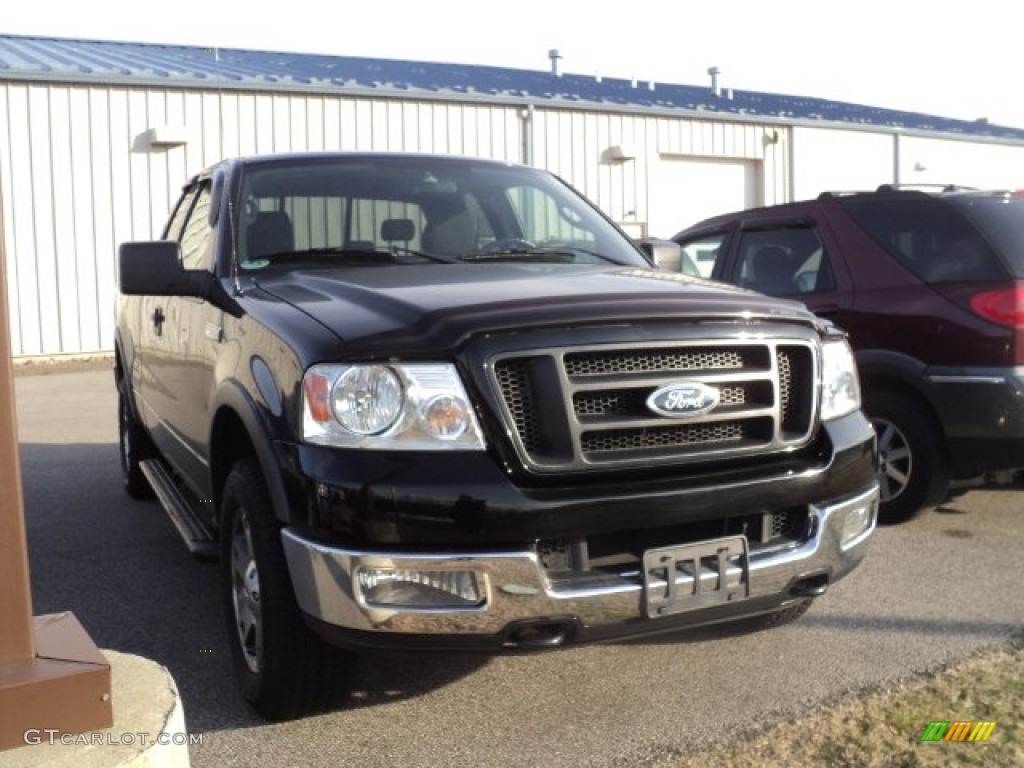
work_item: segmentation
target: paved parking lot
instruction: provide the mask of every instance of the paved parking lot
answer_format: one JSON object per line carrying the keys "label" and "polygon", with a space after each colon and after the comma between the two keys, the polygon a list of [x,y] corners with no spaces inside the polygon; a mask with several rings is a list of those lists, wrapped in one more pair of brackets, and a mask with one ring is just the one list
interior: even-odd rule
{"label": "paved parking lot", "polygon": [[363,658],[352,701],[332,712],[291,723],[268,725],[255,718],[234,691],[216,583],[216,566],[194,562],[156,502],[134,502],[121,492],[117,463],[115,398],[109,366],[89,366],[43,375],[20,375],[15,379],[35,614],[72,610],[101,647],[145,656],[168,666],[180,687],[190,732],[204,734],[204,744],[191,750],[193,768],[229,766],[536,766],[646,766],[776,719],[790,718],[837,697],[930,670],[1021,633],[1024,623],[1020,554],[1024,549],[1024,490],[976,490],[905,525],[878,530],[863,567],[833,588],[795,625],[747,635],[717,630],[537,655],[495,658],[448,655],[382,655]]}

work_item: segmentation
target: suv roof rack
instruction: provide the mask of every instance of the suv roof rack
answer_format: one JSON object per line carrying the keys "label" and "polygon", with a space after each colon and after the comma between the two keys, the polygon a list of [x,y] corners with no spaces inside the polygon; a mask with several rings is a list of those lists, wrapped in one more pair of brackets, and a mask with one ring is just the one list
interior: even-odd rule
{"label": "suv roof rack", "polygon": [[816,199],[823,200],[836,197],[847,196],[859,194],[864,194],[864,190],[828,190],[821,192]]}
{"label": "suv roof rack", "polygon": [[957,184],[925,183],[909,183],[905,184],[891,183],[883,183],[873,190],[829,190],[821,192],[818,196],[819,201],[845,196],[879,194],[898,192],[931,192],[946,193],[972,191],[977,191],[977,188]]}
{"label": "suv roof rack", "polygon": [[880,193],[906,190],[915,191],[936,191],[944,193],[962,191],[976,191],[976,188],[955,184],[929,183],[911,183],[905,184],[887,183],[879,186],[875,191]]}

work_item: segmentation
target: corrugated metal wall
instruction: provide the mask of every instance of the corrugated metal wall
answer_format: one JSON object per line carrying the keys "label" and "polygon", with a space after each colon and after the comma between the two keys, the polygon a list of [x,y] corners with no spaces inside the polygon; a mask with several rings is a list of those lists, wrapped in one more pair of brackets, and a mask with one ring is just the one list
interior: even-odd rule
{"label": "corrugated metal wall", "polygon": [[[449,103],[322,95],[202,91],[0,82],[0,180],[2,184],[13,353],[17,356],[75,354],[112,350],[116,250],[119,242],[157,237],[186,177],[223,157],[250,153],[334,149],[448,152],[515,161],[524,161],[524,131],[531,131],[534,165],[550,169],[572,183],[617,221],[645,220],[651,167],[662,154],[767,159],[764,180],[770,203],[786,188],[785,163],[764,140],[765,126],[540,108],[530,112],[518,106]],[[162,125],[187,127],[186,145],[159,151],[141,144],[137,138],[148,129]],[[608,156],[613,144],[635,147],[635,161]]]}

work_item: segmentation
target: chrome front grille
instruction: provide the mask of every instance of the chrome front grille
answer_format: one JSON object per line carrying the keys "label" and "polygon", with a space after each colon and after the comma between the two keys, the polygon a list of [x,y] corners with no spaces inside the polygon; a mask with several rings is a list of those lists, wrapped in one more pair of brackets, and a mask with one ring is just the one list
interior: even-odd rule
{"label": "chrome front grille", "polygon": [[742,440],[747,432],[745,423],[732,421],[686,426],[676,425],[638,429],[607,430],[605,431],[593,430],[583,432],[582,448],[585,455],[591,455],[601,452],[613,452],[700,444],[704,445]]}
{"label": "chrome front grille", "polygon": [[761,350],[749,349],[738,350],[721,347],[713,347],[706,349],[662,350],[630,350],[610,352],[566,354],[565,359],[565,369],[568,376],[579,376],[672,371],[736,369],[766,363],[765,359],[759,360]]}
{"label": "chrome front grille", "polygon": [[[805,445],[811,438],[816,414],[817,355],[815,342],[807,338],[783,341],[669,342],[640,347],[597,346],[509,353],[493,360],[491,370],[505,410],[504,415],[524,465],[536,471],[568,471],[677,462],[697,462],[747,454],[772,453]],[[718,391],[718,403],[713,410],[699,415],[665,416],[648,408],[648,398],[659,388],[680,383],[709,385]]]}

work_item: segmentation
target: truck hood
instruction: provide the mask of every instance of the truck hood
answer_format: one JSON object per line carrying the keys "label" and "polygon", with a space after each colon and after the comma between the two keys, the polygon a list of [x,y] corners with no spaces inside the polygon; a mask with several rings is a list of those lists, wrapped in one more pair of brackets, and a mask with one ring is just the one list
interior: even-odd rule
{"label": "truck hood", "polygon": [[409,351],[411,342],[419,352],[454,348],[474,334],[548,326],[557,327],[679,319],[775,320],[810,325],[819,322],[802,304],[768,297],[724,284],[649,269],[620,266],[581,267],[576,265],[500,263],[301,270],[256,275],[258,287],[321,323],[345,343],[347,353],[387,354],[389,350]]}

